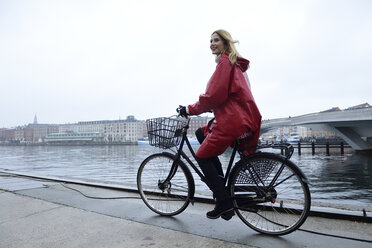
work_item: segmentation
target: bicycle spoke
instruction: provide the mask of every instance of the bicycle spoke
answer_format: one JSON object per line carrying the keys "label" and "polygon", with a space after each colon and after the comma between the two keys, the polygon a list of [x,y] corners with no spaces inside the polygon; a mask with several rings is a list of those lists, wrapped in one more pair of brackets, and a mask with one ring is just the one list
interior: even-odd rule
{"label": "bicycle spoke", "polygon": [[178,165],[172,173],[170,172],[174,161],[173,155],[163,154],[155,154],[146,159],[141,165],[137,177],[137,183],[141,197],[147,206],[156,213],[163,215],[175,215],[181,213],[189,204],[191,193],[190,189],[194,186],[190,178],[191,176],[184,170],[183,166]]}
{"label": "bicycle spoke", "polygon": [[291,162],[273,154],[262,153],[249,157],[247,164],[242,164],[234,170],[234,175],[232,175],[229,183],[231,186],[231,193],[235,202],[237,214],[248,226],[259,232],[275,235],[282,235],[287,234],[297,229],[305,220],[308,214],[310,207],[310,196],[307,184],[303,182],[298,168]]}
{"label": "bicycle spoke", "polygon": [[293,175],[289,176],[281,181],[281,182],[278,183],[273,186],[274,188],[286,181],[290,178],[294,176],[296,174],[291,174]]}

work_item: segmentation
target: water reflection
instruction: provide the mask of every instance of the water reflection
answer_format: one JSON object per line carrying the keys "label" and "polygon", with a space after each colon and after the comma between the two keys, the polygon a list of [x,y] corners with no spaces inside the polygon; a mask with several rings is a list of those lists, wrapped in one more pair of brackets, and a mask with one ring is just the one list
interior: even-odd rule
{"label": "water reflection", "polygon": [[307,155],[297,156],[294,158],[311,182],[311,191],[313,199],[330,202],[363,205],[370,205],[372,201],[371,199],[372,193],[372,155],[353,154],[349,154],[344,156],[329,156],[315,155],[317,156]]}
{"label": "water reflection", "polygon": [[[149,155],[155,152],[162,152],[162,150],[149,146],[121,146],[0,146],[0,168],[13,170],[21,172],[30,172],[41,175],[65,177],[87,180],[93,180],[117,183],[127,183],[135,185],[137,170],[141,162]],[[334,203],[350,204],[369,207],[372,203],[372,155],[354,154],[346,154],[342,156],[336,154],[329,156],[322,154],[312,155],[306,152],[299,156],[295,153],[291,159],[300,167],[311,182],[312,200]],[[228,151],[219,157],[226,169],[232,151]],[[205,185],[195,176],[197,190],[206,190]]]}

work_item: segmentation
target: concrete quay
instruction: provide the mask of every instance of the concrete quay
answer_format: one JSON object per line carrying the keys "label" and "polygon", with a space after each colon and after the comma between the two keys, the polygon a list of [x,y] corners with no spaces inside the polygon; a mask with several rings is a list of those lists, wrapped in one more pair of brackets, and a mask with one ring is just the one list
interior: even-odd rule
{"label": "concrete quay", "polygon": [[0,248],[17,247],[134,247],[306,247],[372,247],[372,224],[347,220],[325,218],[321,217],[309,217],[301,229],[285,236],[275,237],[260,234],[250,229],[236,216],[229,221],[207,219],[204,214],[214,206],[198,202],[189,206],[182,214],[172,217],[161,217],[149,210],[142,201],[137,193],[70,183],[62,183],[51,180],[40,180],[0,173]]}

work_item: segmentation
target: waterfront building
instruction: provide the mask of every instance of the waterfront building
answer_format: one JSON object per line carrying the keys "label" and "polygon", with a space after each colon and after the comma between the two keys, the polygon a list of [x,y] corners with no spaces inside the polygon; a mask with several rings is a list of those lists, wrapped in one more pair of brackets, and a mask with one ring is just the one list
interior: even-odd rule
{"label": "waterfront building", "polygon": [[78,132],[77,124],[61,124],[59,125],[58,126],[58,133],[63,133],[74,132]]}
{"label": "waterfront building", "polygon": [[312,137],[319,138],[323,138],[327,139],[334,138],[339,138],[339,135],[334,132],[330,131],[318,130],[312,130]]}
{"label": "waterfront building", "polygon": [[25,138],[25,130],[24,132],[25,126],[19,126],[15,128],[15,135],[14,140],[20,142],[24,142]]}
{"label": "waterfront building", "polygon": [[25,127],[24,130],[24,138],[25,142],[32,142],[33,138],[33,130],[32,126],[29,125]]}
{"label": "waterfront building", "polygon": [[212,118],[213,117],[207,117],[209,116],[204,117],[200,116],[195,116],[197,117],[191,117],[188,131],[188,135],[195,136],[195,131],[202,126],[206,125]]}
{"label": "waterfront building", "polygon": [[5,143],[14,142],[15,140],[15,129],[0,128],[0,143]]}
{"label": "waterfront building", "polygon": [[[56,133],[60,130],[59,129],[58,125],[54,124],[30,124],[26,127],[25,132],[25,141],[34,142],[32,143],[39,142],[44,142],[44,140],[47,134],[52,133]],[[27,132],[27,136],[26,134]]]}
{"label": "waterfront building", "polygon": [[9,130],[6,128],[0,128],[0,141],[2,142],[6,140],[5,138],[6,136],[6,130]]}
{"label": "waterfront building", "polygon": [[134,116],[129,116],[124,120],[112,120],[90,121],[78,122],[77,126],[78,132],[98,132],[104,134],[104,141],[109,142],[115,142],[136,143],[139,137],[144,136],[145,121],[140,121],[135,119]]}
{"label": "waterfront building", "polygon": [[124,120],[113,120],[91,121],[85,121],[72,124],[38,124],[35,117],[34,123],[12,129],[2,128],[0,130],[0,142],[10,141],[14,141],[22,143],[39,143],[46,142],[46,137],[48,137],[48,142],[50,143],[52,137],[63,140],[63,139],[68,140],[68,137],[73,137],[77,140],[80,138],[92,138],[94,142],[101,142],[136,143],[139,137],[147,136],[145,121],[136,120],[132,114]]}
{"label": "waterfront building", "polygon": [[339,138],[339,136],[334,132],[327,130],[314,130],[311,128],[306,127],[302,126],[284,126],[267,132],[261,135],[261,141],[268,142],[276,142],[287,141],[289,137],[290,137],[294,135],[298,136],[300,139],[304,140],[308,140],[314,138],[319,138],[330,139]]}
{"label": "waterfront building", "polygon": [[301,126],[297,126],[297,130],[296,131],[300,137],[311,137],[312,135],[312,129],[307,127]]}
{"label": "waterfront building", "polygon": [[[31,143],[44,142],[44,140],[47,134],[52,133],[58,133],[59,131],[59,126],[54,124],[29,124],[26,126],[19,126],[15,128],[11,129],[5,129],[6,131],[4,133],[3,140],[6,141],[14,141],[24,143],[22,142]],[[1,141],[1,136],[0,139]]]}

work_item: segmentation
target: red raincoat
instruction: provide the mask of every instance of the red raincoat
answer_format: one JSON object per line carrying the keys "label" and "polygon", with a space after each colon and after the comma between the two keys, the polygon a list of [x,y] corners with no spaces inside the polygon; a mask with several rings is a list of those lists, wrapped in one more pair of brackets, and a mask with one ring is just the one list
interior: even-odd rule
{"label": "red raincoat", "polygon": [[232,66],[230,62],[227,54],[222,54],[215,71],[207,85],[206,92],[199,97],[199,101],[187,107],[190,115],[197,115],[211,110],[214,112],[215,120],[210,126],[203,126],[202,128],[206,137],[195,155],[200,158],[210,158],[222,154],[229,146],[233,145],[236,139],[241,135],[248,132],[252,134],[243,146],[248,147],[257,145],[260,131],[261,121],[261,115],[255,103],[252,93],[251,93],[249,80],[245,71],[248,69],[249,61],[238,56],[237,65]]}

